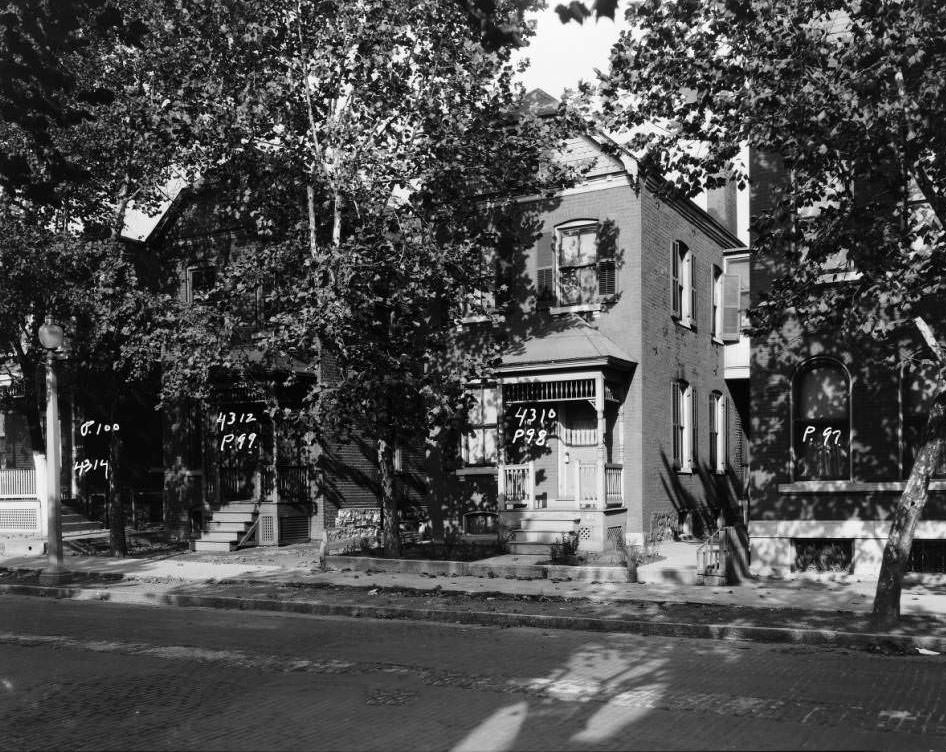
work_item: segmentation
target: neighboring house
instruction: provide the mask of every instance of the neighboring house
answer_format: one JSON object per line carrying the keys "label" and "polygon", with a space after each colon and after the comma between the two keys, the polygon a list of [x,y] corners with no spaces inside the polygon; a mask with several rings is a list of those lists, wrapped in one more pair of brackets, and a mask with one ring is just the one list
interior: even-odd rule
{"label": "neighboring house", "polygon": [[[658,518],[714,530],[720,516],[733,523],[738,519],[747,459],[743,429],[748,392],[746,367],[732,348],[747,350],[740,336],[744,255],[721,200],[717,220],[688,200],[657,198],[658,177],[639,173],[635,158],[603,137],[572,138],[562,158],[585,169],[580,183],[550,199],[523,197],[519,203],[530,224],[512,259],[499,254],[495,263],[513,289],[490,316],[462,320],[463,327],[500,327],[509,344],[499,366],[473,386],[477,404],[453,457],[420,452],[424,437],[397,452],[398,494],[411,515],[428,520],[435,536],[495,534],[498,516],[518,546],[545,545],[575,531],[585,551],[639,542]],[[276,393],[252,384],[222,384],[209,405],[183,405],[166,415],[165,492],[178,526],[204,530],[199,547],[230,548],[253,528],[251,540],[269,544],[325,536],[336,539],[378,523],[379,491],[373,448],[355,443],[296,450],[262,409],[268,402],[291,407],[296,396],[278,393],[279,374],[271,373]],[[184,260],[179,268],[181,296],[192,296],[212,280],[218,259],[251,241],[238,225],[217,221],[200,193],[184,192],[147,241],[155,251],[174,249]],[[306,379],[331,380],[332,366],[329,361],[292,366]],[[224,435],[258,433],[252,451],[235,449]],[[541,111],[557,104],[546,94],[534,91],[530,101]]]}
{"label": "neighboring house", "polygon": [[[936,374],[918,362],[930,355],[918,332],[883,345],[868,337],[843,339],[835,332],[813,332],[791,322],[785,330],[753,339],[751,372],[752,454],[749,530],[753,571],[763,574],[782,574],[807,569],[845,571],[868,575],[878,573],[893,511],[908,478],[936,386]],[[943,571],[946,558],[946,462],[931,481],[929,499],[916,530],[910,569]],[[752,153],[752,214],[769,207],[774,191],[789,177],[764,156]],[[780,259],[753,257],[751,274],[753,297],[763,292],[779,269]],[[825,269],[824,284],[846,284],[857,276],[839,257],[836,269]],[[936,332],[942,333],[943,313],[932,310],[929,322]]]}

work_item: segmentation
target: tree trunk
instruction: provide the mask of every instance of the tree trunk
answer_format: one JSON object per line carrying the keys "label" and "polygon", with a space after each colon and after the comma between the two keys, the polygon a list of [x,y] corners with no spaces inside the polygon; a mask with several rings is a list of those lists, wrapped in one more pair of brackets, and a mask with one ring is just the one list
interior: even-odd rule
{"label": "tree trunk", "polygon": [[108,499],[109,539],[110,552],[113,557],[122,558],[128,554],[125,530],[124,499],[125,488],[122,482],[122,442],[119,432],[112,432],[110,444],[110,455],[106,483],[109,490]]}
{"label": "tree trunk", "polygon": [[900,615],[900,600],[903,576],[912,545],[915,529],[928,497],[928,487],[929,481],[942,456],[946,439],[946,390],[937,395],[930,412],[921,448],[918,453],[906,486],[896,508],[887,543],[884,550],[882,565],[877,585],[873,609],[873,619],[880,627],[898,622]]}
{"label": "tree trunk", "polygon": [[382,533],[384,556],[390,558],[396,558],[400,556],[399,519],[396,500],[394,494],[394,484],[393,447],[391,443],[384,439],[378,439],[378,457],[382,503],[383,533]]}

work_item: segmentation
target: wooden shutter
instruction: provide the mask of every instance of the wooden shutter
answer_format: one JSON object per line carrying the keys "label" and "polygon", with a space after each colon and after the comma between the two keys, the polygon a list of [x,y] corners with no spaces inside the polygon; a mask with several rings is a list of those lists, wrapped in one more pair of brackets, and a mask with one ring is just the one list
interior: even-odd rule
{"label": "wooden shutter", "polygon": [[681,317],[681,302],[679,294],[680,263],[681,243],[675,240],[672,250],[672,316]]}
{"label": "wooden shutter", "polygon": [[723,292],[722,299],[723,310],[722,339],[726,342],[737,342],[740,337],[740,317],[741,280],[739,275],[731,274],[724,274],[723,279]]}
{"label": "wooden shutter", "polygon": [[679,441],[680,432],[679,430],[680,418],[680,391],[678,381],[671,380],[670,384],[671,392],[671,405],[672,457],[673,467],[680,470],[683,451]]}
{"label": "wooden shutter", "polygon": [[[696,266],[694,253],[691,251],[686,254],[686,262],[688,269],[688,274],[690,302],[690,325],[695,331],[697,327],[697,296],[696,273]],[[688,294],[685,290],[683,294]]]}
{"label": "wooden shutter", "polygon": [[698,407],[697,393],[695,387],[690,386],[687,395],[687,406],[691,423],[691,441],[690,464],[690,470],[696,471],[698,464],[697,460],[698,454],[697,450],[698,446],[698,422],[697,418],[698,412]]}
{"label": "wooden shutter", "polygon": [[600,296],[613,296],[616,291],[615,266],[613,259],[603,259],[598,262],[598,291]]}
{"label": "wooden shutter", "polygon": [[538,302],[542,303],[554,304],[556,300],[555,287],[555,233],[543,233],[538,242],[536,257],[537,271],[536,285]]}

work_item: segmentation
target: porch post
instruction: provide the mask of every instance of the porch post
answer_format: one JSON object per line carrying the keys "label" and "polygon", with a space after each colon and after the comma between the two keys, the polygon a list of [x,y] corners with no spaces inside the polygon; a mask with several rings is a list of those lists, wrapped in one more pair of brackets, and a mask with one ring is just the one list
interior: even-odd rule
{"label": "porch post", "polygon": [[498,512],[505,508],[506,483],[505,468],[506,460],[504,434],[504,414],[503,383],[502,378],[497,378],[496,383],[497,436],[496,434],[497,448],[497,502]]}
{"label": "porch post", "polygon": [[606,451],[605,434],[606,430],[605,409],[604,378],[603,372],[599,372],[595,378],[595,406],[597,417],[597,467],[596,482],[597,488],[597,508],[604,508],[606,504],[606,486],[605,475]]}

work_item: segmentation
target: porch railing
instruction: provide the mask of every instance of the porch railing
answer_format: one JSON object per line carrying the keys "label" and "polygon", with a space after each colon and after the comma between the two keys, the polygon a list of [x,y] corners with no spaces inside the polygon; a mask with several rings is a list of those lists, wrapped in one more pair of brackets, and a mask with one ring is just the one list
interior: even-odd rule
{"label": "porch railing", "polygon": [[36,477],[34,469],[2,469],[0,473],[0,498],[14,498],[35,497],[37,491],[36,486]]}
{"label": "porch railing", "polygon": [[287,500],[304,501],[309,499],[309,475],[307,466],[301,465],[299,466],[277,466],[277,472],[279,498]]}
{"label": "porch railing", "polygon": [[623,466],[619,464],[605,464],[605,501],[607,505],[621,505],[623,502]]}
{"label": "porch railing", "polygon": [[530,503],[534,496],[534,464],[530,463],[515,465],[504,465],[500,480],[502,486],[498,491],[505,495],[506,504],[513,504]]}
{"label": "porch railing", "polygon": [[246,499],[252,499],[256,490],[255,474],[251,468],[220,468],[219,477],[221,500],[226,501],[232,501]]}

